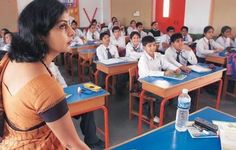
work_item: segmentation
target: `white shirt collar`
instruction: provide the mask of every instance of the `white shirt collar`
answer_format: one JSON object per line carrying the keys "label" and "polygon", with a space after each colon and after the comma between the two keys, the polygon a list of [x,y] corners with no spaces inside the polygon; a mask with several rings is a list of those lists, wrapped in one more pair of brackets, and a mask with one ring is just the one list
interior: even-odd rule
{"label": "white shirt collar", "polygon": [[152,57],[144,50],[144,53],[148,59],[149,60],[153,60],[157,57],[157,53],[155,51],[154,54],[154,58]]}

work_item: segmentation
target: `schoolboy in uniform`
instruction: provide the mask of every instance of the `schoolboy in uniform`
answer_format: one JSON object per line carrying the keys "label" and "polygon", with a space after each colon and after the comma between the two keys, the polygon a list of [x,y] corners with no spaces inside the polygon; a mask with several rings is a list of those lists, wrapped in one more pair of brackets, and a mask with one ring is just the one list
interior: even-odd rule
{"label": "schoolboy in uniform", "polygon": [[[156,51],[156,46],[155,39],[151,36],[147,36],[142,39],[143,49],[144,47],[144,53],[139,60],[138,65],[138,69],[139,79],[142,78],[149,76],[167,76],[175,73],[179,73],[180,71],[181,70],[177,67],[169,63],[165,58],[165,56],[157,52]],[[159,113],[160,101],[158,96],[157,99],[155,103],[154,116],[155,114],[154,121],[155,122],[159,122]]]}
{"label": "schoolboy in uniform", "polygon": [[95,24],[91,24],[89,27],[88,31],[87,32],[86,37],[88,41],[95,41],[99,40],[99,36],[100,36],[98,31],[97,30],[96,25]]}
{"label": "schoolboy in uniform", "polygon": [[115,25],[112,29],[113,36],[110,37],[111,44],[112,44],[117,47],[119,54],[120,57],[125,56],[125,48],[126,46],[125,41],[125,37],[121,35],[121,32],[120,27],[116,26]]}
{"label": "schoolboy in uniform", "polygon": [[126,46],[126,57],[130,57],[137,60],[142,56],[143,52],[143,47],[141,42],[140,41],[140,35],[137,31],[133,31],[130,35],[130,41]]}
{"label": "schoolboy in uniform", "polygon": [[139,33],[141,37],[141,39],[146,36],[147,36],[147,33],[143,31],[143,24],[141,22],[137,22],[136,25],[136,30],[135,31],[139,32]]}
{"label": "schoolboy in uniform", "polygon": [[165,52],[165,56],[166,58],[169,62],[177,67],[178,67],[183,71],[187,73],[191,70],[186,66],[189,64],[193,65],[198,63],[195,55],[191,48],[188,47],[184,45],[183,40],[183,38],[181,34],[180,33],[176,33],[172,35],[170,39],[171,45]]}
{"label": "schoolboy in uniform", "polygon": [[183,37],[184,44],[190,45],[192,42],[193,41],[191,36],[189,35],[188,30],[189,30],[187,26],[182,26],[181,29],[181,33]]}
{"label": "schoolboy in uniform", "polygon": [[159,51],[164,54],[165,50],[170,46],[170,38],[175,32],[175,28],[171,26],[169,26],[169,28],[168,26],[166,30],[167,32],[167,33],[161,36],[160,41]]}

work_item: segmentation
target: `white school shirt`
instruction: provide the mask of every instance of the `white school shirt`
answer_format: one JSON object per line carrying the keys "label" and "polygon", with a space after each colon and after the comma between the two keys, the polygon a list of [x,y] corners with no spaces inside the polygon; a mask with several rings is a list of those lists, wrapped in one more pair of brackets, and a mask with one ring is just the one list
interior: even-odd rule
{"label": "white school shirt", "polygon": [[103,60],[107,60],[108,58],[108,51],[105,49],[109,48],[109,50],[113,58],[118,58],[119,56],[118,52],[117,47],[111,44],[110,43],[108,47],[105,47],[102,43],[98,48],[97,46],[96,53],[97,56],[99,61]]}
{"label": "white school shirt", "polygon": [[0,47],[3,47],[5,44],[3,38],[0,38]]}
{"label": "white school shirt", "polygon": [[217,38],[216,42],[218,43],[225,48],[230,47],[234,47],[235,45],[235,43],[232,39],[223,37],[224,36],[221,36]]}
{"label": "white school shirt", "polygon": [[78,36],[75,36],[72,41],[70,45],[71,46],[79,45],[83,45],[84,43],[82,39]]}
{"label": "white school shirt", "polygon": [[[204,37],[202,38],[197,41],[196,50],[196,55],[201,58],[205,58],[208,55],[213,55],[214,53],[214,51],[213,50],[209,50],[208,39]],[[211,38],[210,43],[212,47],[212,49],[220,48],[224,49],[223,46],[222,46],[216,42],[212,39]]]}
{"label": "white school shirt", "polygon": [[111,21],[108,25],[108,29],[111,30],[112,30],[113,26],[113,23]]}
{"label": "white school shirt", "polygon": [[161,36],[160,39],[159,50],[163,52],[166,50],[162,47],[162,43],[165,43],[170,44],[170,36],[167,34],[165,34]]}
{"label": "white school shirt", "polygon": [[192,43],[192,41],[193,41],[191,36],[188,34],[185,36],[183,36],[183,39],[184,43],[188,43],[186,44]]}
{"label": "white school shirt", "polygon": [[166,60],[165,56],[157,52],[154,53],[154,58],[153,58],[145,51],[144,53],[139,60],[138,65],[139,80],[141,78],[143,78],[149,76],[164,76],[164,71],[162,71],[162,69],[167,70],[175,70],[179,68],[175,66],[170,63]]}
{"label": "white school shirt", "polygon": [[168,48],[165,52],[165,56],[168,61],[172,64],[177,67],[180,67],[184,65],[184,67],[185,65],[186,67],[188,62],[193,65],[198,63],[197,60],[197,59],[193,51],[191,50],[181,50],[179,57],[179,61],[181,62],[177,62],[177,50],[172,46]]}
{"label": "white school shirt", "polygon": [[120,36],[117,40],[114,36],[111,36],[110,39],[111,44],[114,44],[112,45],[117,46],[125,49],[126,47],[125,41],[125,37],[124,36]]}
{"label": "white school shirt", "polygon": [[90,41],[99,40],[100,35],[98,31],[96,31],[94,32],[95,38],[94,40],[92,37],[92,32],[89,30],[88,29],[86,36],[87,40]]}
{"label": "white school shirt", "polygon": [[53,75],[53,76],[60,84],[63,88],[67,87],[67,85],[65,81],[58,68],[55,64],[54,62],[51,62],[49,66],[49,69]]}
{"label": "white school shirt", "polygon": [[79,29],[76,29],[75,32],[75,36],[77,36],[81,38],[84,38],[85,36],[83,32]]}
{"label": "white school shirt", "polygon": [[130,35],[135,29],[136,31],[136,28],[132,28],[130,25],[127,29],[127,34]]}
{"label": "white school shirt", "polygon": [[[142,56],[143,52],[143,47],[141,43],[139,43],[139,44],[135,49],[134,47],[132,43],[133,42],[129,42],[126,46],[126,57],[130,57],[137,60]],[[136,52],[135,50],[136,48]]]}

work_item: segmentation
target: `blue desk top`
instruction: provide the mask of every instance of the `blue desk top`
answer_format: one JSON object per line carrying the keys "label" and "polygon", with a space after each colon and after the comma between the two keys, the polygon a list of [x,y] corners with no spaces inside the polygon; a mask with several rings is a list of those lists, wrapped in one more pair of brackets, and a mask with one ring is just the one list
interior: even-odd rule
{"label": "blue desk top", "polygon": [[88,42],[82,45],[78,45],[80,44],[73,46],[70,47],[72,48],[79,48],[85,46],[99,45],[101,43],[98,41],[93,42],[95,41],[86,41]]}
{"label": "blue desk top", "polygon": [[[178,132],[175,130],[175,126],[174,122],[171,123],[147,134],[131,141],[113,149],[114,150],[219,150],[221,149],[220,138],[201,138],[203,139],[192,138],[188,132],[189,131],[183,132]],[[197,117],[201,117],[209,121],[216,120],[223,121],[236,122],[236,117],[231,116],[222,112],[216,110],[209,107],[206,107],[201,110],[191,115],[190,116],[189,120],[193,120]]]}
{"label": "blue desk top", "polygon": [[[186,82],[197,78],[202,77],[209,75],[218,71],[222,71],[226,69],[221,67],[216,66],[213,70],[209,72],[199,73],[192,71],[188,74],[187,73],[187,77],[182,80],[169,79],[169,78],[162,77],[150,76],[140,79],[142,81],[149,82],[147,83],[153,84],[157,86],[162,88],[166,88],[180,84],[184,82]],[[203,65],[202,63],[201,65]]]}
{"label": "blue desk top", "polygon": [[87,50],[82,50],[78,52],[84,54],[89,53],[95,53],[96,51],[96,49],[85,49]]}
{"label": "blue desk top", "polygon": [[[64,92],[67,94],[72,94],[71,96],[67,98],[67,102],[68,104],[76,102],[78,102],[90,99],[96,97],[104,95],[109,94],[106,90],[102,89],[97,92],[92,91],[84,88],[83,85],[84,84],[75,84],[77,85],[72,85],[65,88],[64,87]],[[77,90],[79,86],[82,90],[83,88],[83,92],[79,94],[78,94]]]}

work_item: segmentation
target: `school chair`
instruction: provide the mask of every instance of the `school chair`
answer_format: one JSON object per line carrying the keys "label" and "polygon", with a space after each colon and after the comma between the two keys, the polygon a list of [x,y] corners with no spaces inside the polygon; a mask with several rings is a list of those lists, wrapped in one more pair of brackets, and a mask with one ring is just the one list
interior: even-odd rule
{"label": "school chair", "polygon": [[[137,98],[139,99],[141,91],[142,90],[137,88],[141,88],[141,83],[137,81],[138,75],[138,67],[136,66],[129,69],[129,119],[131,120],[133,116],[133,115],[138,116],[139,113],[133,110],[134,99]],[[148,96],[144,95],[144,99],[143,104],[147,102],[149,104],[150,108],[150,118],[147,118],[149,117],[143,115],[143,121],[150,125],[150,128],[154,126],[153,124],[153,120],[154,116],[153,113],[153,109],[155,98]]]}
{"label": "school chair", "polygon": [[77,50],[78,49],[74,48],[72,49],[68,52],[64,53],[64,61],[66,72],[67,70],[72,77],[72,80],[74,80],[74,69],[73,58],[77,58],[78,56]]}

